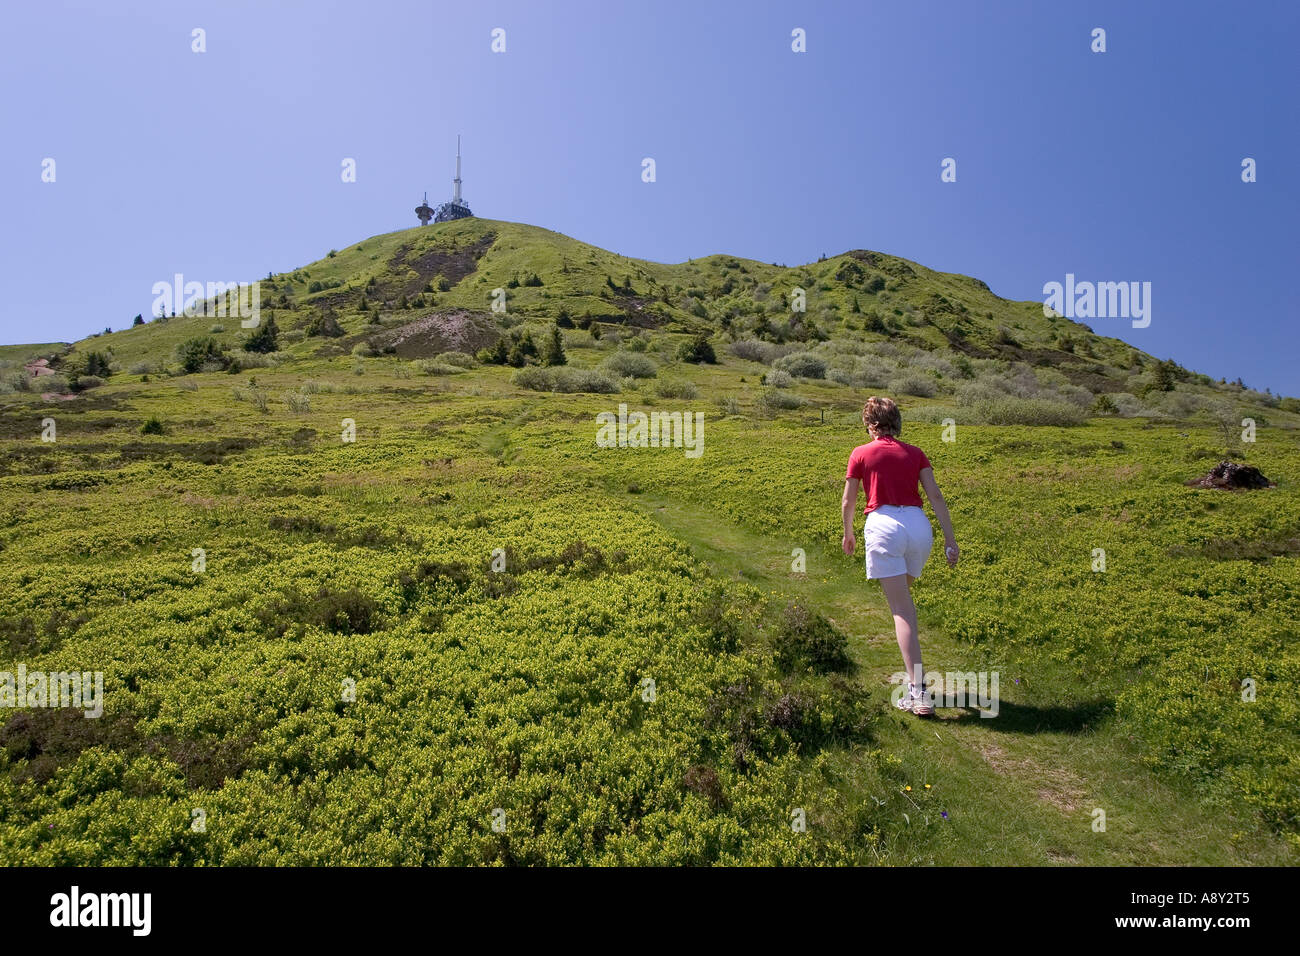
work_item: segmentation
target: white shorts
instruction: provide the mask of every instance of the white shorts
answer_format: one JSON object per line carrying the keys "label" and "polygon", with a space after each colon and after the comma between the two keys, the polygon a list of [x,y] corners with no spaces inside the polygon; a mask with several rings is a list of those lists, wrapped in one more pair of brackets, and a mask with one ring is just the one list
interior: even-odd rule
{"label": "white shorts", "polygon": [[864,523],[863,535],[867,579],[876,579],[906,574],[919,578],[933,545],[933,531],[929,518],[922,508],[914,506],[882,505],[868,514]]}

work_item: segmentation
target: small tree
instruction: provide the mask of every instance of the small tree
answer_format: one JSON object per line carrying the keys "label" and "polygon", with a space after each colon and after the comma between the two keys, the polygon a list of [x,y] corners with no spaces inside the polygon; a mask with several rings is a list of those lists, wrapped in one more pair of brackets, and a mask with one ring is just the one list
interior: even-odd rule
{"label": "small tree", "polygon": [[504,336],[497,339],[492,346],[480,350],[477,356],[480,361],[486,364],[494,364],[501,365],[506,364],[509,356],[510,348]]}
{"label": "small tree", "polygon": [[1153,372],[1152,389],[1166,392],[1174,390],[1175,384],[1176,365],[1171,360],[1162,360],[1156,366]]}
{"label": "small tree", "polygon": [[267,354],[278,350],[278,337],[279,331],[273,316],[268,315],[267,319],[257,327],[245,342],[243,347],[245,351]]}
{"label": "small tree", "polygon": [[716,355],[713,347],[706,333],[701,333],[692,340],[683,343],[679,352],[679,357],[686,362],[716,364]]}
{"label": "small tree", "polygon": [[217,340],[211,337],[197,337],[186,341],[179,346],[177,352],[183,370],[187,373],[193,373],[201,371],[204,365],[211,361],[219,363],[223,368],[228,363]]}
{"label": "small tree", "polygon": [[543,351],[542,363],[547,366],[567,365],[567,356],[565,352],[563,334],[557,324],[552,327],[548,341]]}
{"label": "small tree", "polygon": [[305,329],[308,336],[340,337],[346,334],[332,312],[323,312],[311,320]]}
{"label": "small tree", "polygon": [[110,369],[109,360],[103,353],[95,351],[86,353],[84,375],[106,378],[112,374]]}

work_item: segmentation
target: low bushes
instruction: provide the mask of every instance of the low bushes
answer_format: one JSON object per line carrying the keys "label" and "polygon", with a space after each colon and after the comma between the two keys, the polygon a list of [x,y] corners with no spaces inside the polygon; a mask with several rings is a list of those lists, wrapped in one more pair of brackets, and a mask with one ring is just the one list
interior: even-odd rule
{"label": "low bushes", "polygon": [[937,388],[934,380],[921,375],[913,374],[903,374],[891,380],[888,385],[888,390],[896,395],[911,395],[921,397],[931,397],[936,394]]}
{"label": "low bushes", "polygon": [[788,373],[790,376],[820,379],[825,378],[827,367],[826,360],[819,356],[809,352],[796,352],[777,359],[774,364],[774,369]]}
{"label": "low bushes", "polygon": [[806,400],[795,394],[775,389],[766,389],[757,401],[761,410],[772,412],[779,410],[792,410],[802,407],[807,404]]}
{"label": "low bushes", "polygon": [[602,369],[615,377],[654,378],[657,373],[657,367],[653,361],[645,355],[631,352],[616,352],[604,361]]}
{"label": "low bushes", "polygon": [[1074,426],[1084,424],[1088,418],[1086,410],[1069,403],[1045,399],[1004,398],[977,402],[974,408],[975,416],[982,423],[993,425],[1021,425]]}
{"label": "low bushes", "polygon": [[571,393],[616,393],[620,390],[619,383],[600,370],[571,368],[566,366],[554,367],[529,366],[521,369],[514,374],[512,381],[521,387],[535,391]]}
{"label": "low bushes", "polygon": [[698,388],[691,382],[683,380],[658,381],[655,388],[655,394],[662,398],[691,399],[697,398],[699,393]]}
{"label": "low bushes", "polygon": [[465,371],[463,367],[442,361],[441,357],[437,359],[423,359],[417,360],[413,364],[417,370],[426,375],[446,375],[459,374]]}

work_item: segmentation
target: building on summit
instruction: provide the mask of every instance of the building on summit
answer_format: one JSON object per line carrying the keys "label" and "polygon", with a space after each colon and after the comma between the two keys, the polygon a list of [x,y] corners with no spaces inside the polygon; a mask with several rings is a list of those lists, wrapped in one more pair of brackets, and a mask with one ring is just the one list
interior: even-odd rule
{"label": "building on summit", "polygon": [[462,182],[461,177],[460,137],[458,136],[457,145],[456,168],[453,196],[451,200],[440,204],[435,208],[428,207],[426,192],[424,202],[415,211],[422,225],[427,225],[430,220],[437,223],[472,217],[473,213],[464,200],[461,193]]}

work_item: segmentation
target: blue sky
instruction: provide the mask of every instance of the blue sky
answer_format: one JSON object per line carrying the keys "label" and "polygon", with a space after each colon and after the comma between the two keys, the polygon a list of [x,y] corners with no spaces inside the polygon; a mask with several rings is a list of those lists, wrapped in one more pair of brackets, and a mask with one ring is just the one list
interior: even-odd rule
{"label": "blue sky", "polygon": [[[150,311],[152,284],[179,272],[202,281],[250,279],[301,265],[368,236],[418,224],[412,211],[426,189],[433,203],[450,197],[455,135],[464,135],[464,194],[478,215],[541,225],[626,255],[671,262],[721,252],[794,265],[854,248],[871,248],[983,279],[1002,297],[1042,301],[1046,281],[1151,281],[1152,323],[1142,330],[1121,319],[1093,319],[1093,328],[1203,372],[1300,395],[1300,309],[1293,291],[1300,243],[1298,3],[1118,2],[622,2],[251,2],[39,2],[0,11],[0,275],[5,280],[0,342],[71,340]],[[944,157],[957,159],[957,182],[939,181]],[[1257,160],[1258,182],[1241,182],[1242,158]],[[1107,53],[1090,52],[1093,28],[1106,29]],[[341,182],[343,158],[357,160],[357,183]],[[642,158],[656,159],[657,182],[641,182]],[[807,53],[791,52],[791,30],[806,30]],[[206,30],[207,53],[191,52],[193,28]],[[491,52],[491,30],[505,29],[506,52]],[[56,182],[40,181],[44,158],[56,160]]]}

